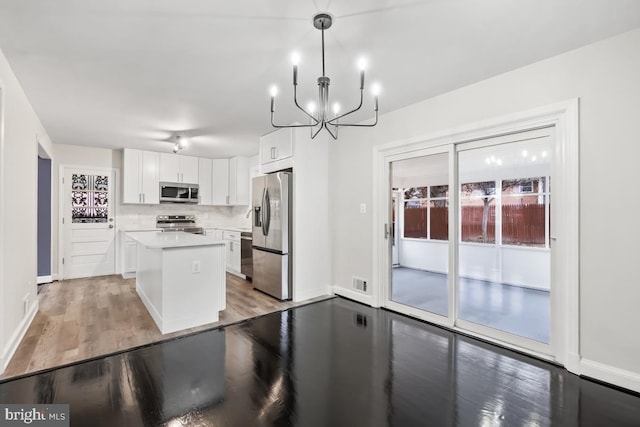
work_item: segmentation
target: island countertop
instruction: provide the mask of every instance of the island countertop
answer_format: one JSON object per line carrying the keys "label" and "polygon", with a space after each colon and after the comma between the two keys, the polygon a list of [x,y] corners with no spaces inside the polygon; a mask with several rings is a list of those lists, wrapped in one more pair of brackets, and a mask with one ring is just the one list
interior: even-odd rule
{"label": "island countertop", "polygon": [[138,232],[132,231],[125,234],[148,249],[158,249],[184,247],[208,246],[217,245],[225,245],[224,241],[217,239],[212,236],[207,236],[183,232]]}

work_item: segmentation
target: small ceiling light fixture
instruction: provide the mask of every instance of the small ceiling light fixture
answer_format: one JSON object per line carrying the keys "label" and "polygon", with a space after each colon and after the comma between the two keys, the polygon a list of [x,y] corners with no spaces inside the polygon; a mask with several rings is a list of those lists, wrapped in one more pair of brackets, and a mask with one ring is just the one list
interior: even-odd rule
{"label": "small ceiling light fixture", "polygon": [[172,152],[175,153],[187,147],[187,138],[183,136],[179,135],[176,135],[174,139],[175,139],[175,141]]}
{"label": "small ceiling light fixture", "polygon": [[300,106],[297,99],[297,74],[300,57],[297,53],[292,54],[293,70],[293,76],[294,102],[295,106],[309,117],[311,123],[307,124],[277,125],[274,121],[275,98],[278,89],[273,85],[270,90],[271,96],[271,125],[276,128],[284,128],[307,127],[311,128],[311,139],[315,138],[322,129],[326,129],[333,139],[337,139],[339,127],[345,126],[354,127],[374,127],[378,121],[378,102],[379,86],[374,84],[374,107],[375,119],[373,123],[365,124],[339,123],[339,120],[359,110],[363,104],[366,62],[363,58],[359,61],[360,75],[360,104],[355,108],[339,115],[340,108],[338,104],[334,104],[333,117],[330,117],[330,110],[329,91],[330,79],[325,74],[324,31],[332,26],[332,17],[326,13],[321,13],[314,16],[313,21],[314,27],[322,31],[322,76],[317,79],[319,91],[317,114],[315,104],[311,104],[305,109]]}

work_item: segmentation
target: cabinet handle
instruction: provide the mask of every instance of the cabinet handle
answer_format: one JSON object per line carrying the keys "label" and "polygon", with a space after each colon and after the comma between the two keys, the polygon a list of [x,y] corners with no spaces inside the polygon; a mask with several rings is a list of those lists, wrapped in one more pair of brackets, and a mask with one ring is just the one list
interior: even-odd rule
{"label": "cabinet handle", "polygon": [[227,195],[226,198],[226,204],[229,204],[230,202],[230,196]]}
{"label": "cabinet handle", "polygon": [[145,193],[142,194],[142,200],[144,204],[145,201]]}
{"label": "cabinet handle", "polygon": [[143,194],[139,193],[139,203],[142,203],[142,195]]}
{"label": "cabinet handle", "polygon": [[231,241],[230,242],[230,250],[232,253],[234,249],[233,248],[233,243],[235,242]]}
{"label": "cabinet handle", "polygon": [[181,182],[184,182],[184,174],[183,173],[179,174],[181,175]]}

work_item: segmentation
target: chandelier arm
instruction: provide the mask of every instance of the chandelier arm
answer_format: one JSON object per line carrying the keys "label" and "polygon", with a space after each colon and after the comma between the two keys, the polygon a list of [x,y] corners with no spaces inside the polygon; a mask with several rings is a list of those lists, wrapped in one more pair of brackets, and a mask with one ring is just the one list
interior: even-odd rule
{"label": "chandelier arm", "polygon": [[378,112],[376,109],[375,114],[375,120],[373,123],[367,124],[354,124],[340,123],[336,124],[330,123],[331,124],[337,128],[338,127],[375,127],[378,122]]}
{"label": "chandelier arm", "polygon": [[283,125],[279,125],[275,123],[274,122],[274,112],[271,112],[271,125],[275,128],[296,128],[313,127],[317,125],[318,124],[299,124]]}
{"label": "chandelier arm", "polygon": [[321,125],[320,125],[316,131],[315,132],[314,134],[313,129],[311,129],[311,139],[314,139],[319,133],[323,128],[325,126]]}
{"label": "chandelier arm", "polygon": [[333,138],[335,140],[337,140],[337,130],[336,128],[336,133],[334,136],[334,133],[330,130],[328,126],[327,127],[328,122],[324,122],[323,126],[327,131]]}
{"label": "chandelier arm", "polygon": [[363,103],[363,89],[361,89],[360,92],[360,102],[358,106],[354,109],[343,114],[335,117],[333,119],[327,120],[328,123],[332,125],[336,125],[334,122],[357,111],[362,107]]}
{"label": "chandelier arm", "polygon": [[294,85],[294,102],[297,108],[299,109],[309,117],[313,122],[314,120],[313,126],[317,126],[320,122],[319,120],[315,118],[312,114],[308,113],[305,109],[300,106],[297,99],[297,85]]}

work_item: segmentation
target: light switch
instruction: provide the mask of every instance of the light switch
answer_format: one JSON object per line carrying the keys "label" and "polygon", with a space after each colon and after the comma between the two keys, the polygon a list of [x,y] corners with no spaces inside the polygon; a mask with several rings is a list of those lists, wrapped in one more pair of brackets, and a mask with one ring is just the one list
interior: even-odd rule
{"label": "light switch", "polygon": [[193,274],[197,274],[201,272],[201,264],[199,260],[196,260],[192,261],[192,272]]}
{"label": "light switch", "polygon": [[360,203],[360,213],[362,214],[366,213],[366,203]]}

